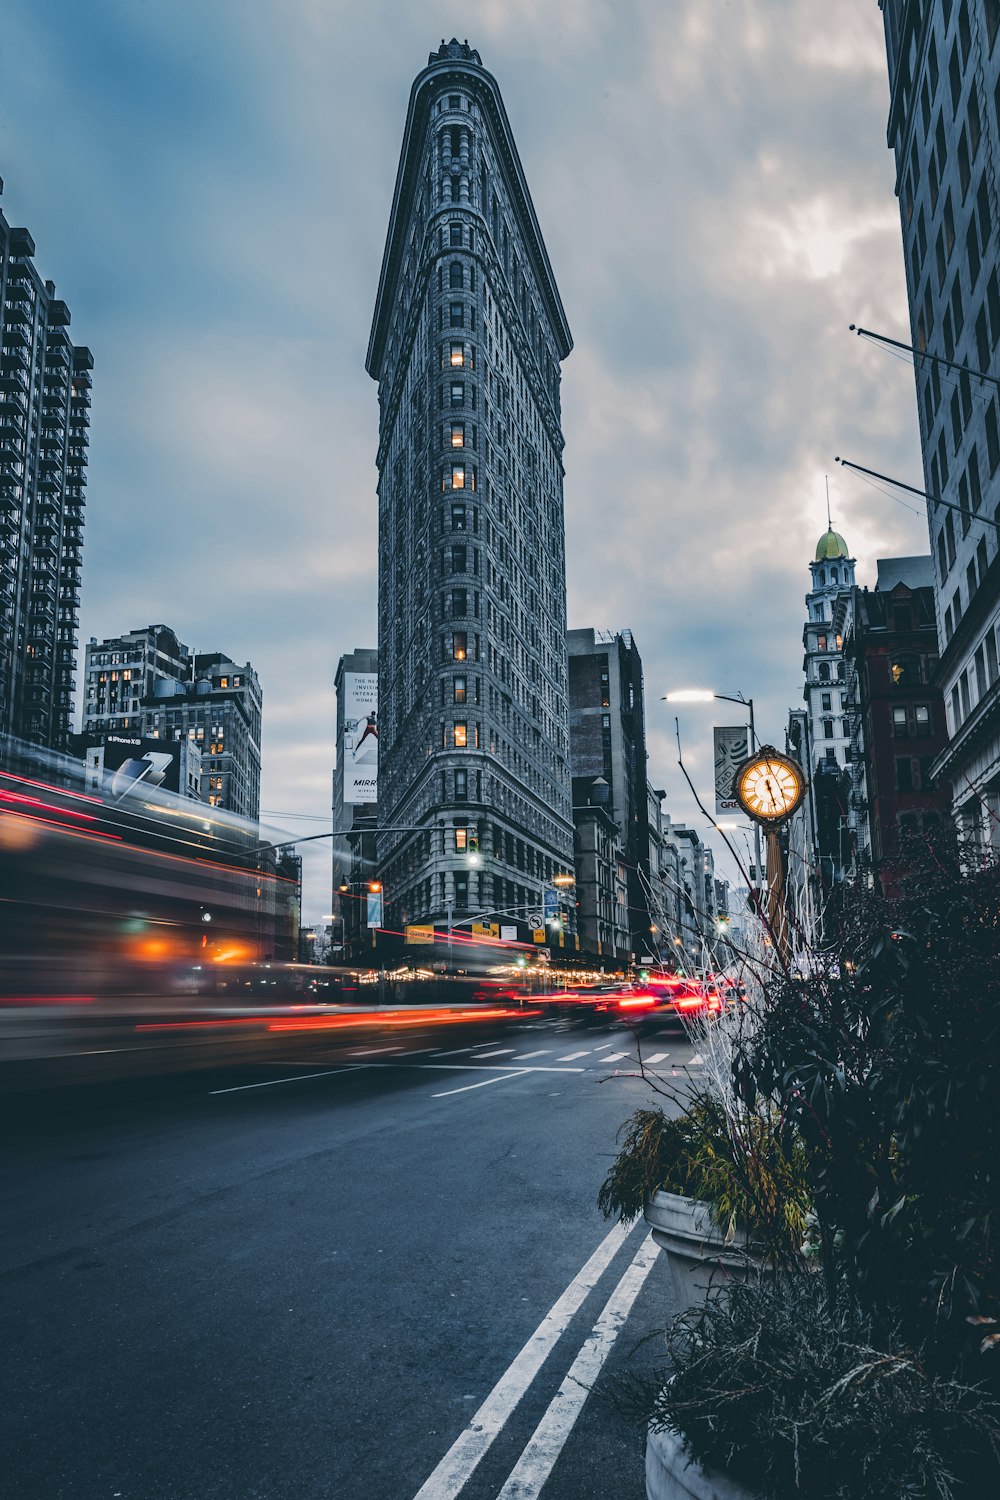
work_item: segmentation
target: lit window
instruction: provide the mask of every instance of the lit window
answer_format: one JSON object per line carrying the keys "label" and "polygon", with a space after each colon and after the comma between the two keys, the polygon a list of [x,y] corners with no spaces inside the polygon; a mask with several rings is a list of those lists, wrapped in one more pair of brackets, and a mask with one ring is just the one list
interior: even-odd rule
{"label": "lit window", "polygon": [[843,639],[842,635],[838,633],[835,638],[836,640],[836,647],[839,651],[843,649]]}
{"label": "lit window", "polygon": [[450,366],[457,367],[463,366],[465,362],[464,347],[461,343],[452,343],[450,347]]}
{"label": "lit window", "polygon": [[453,655],[455,660],[465,661],[467,657],[467,634],[464,632],[455,632],[453,638]]}
{"label": "lit window", "polygon": [[827,651],[827,636],[824,634],[817,637],[817,649],[820,651]]}
{"label": "lit window", "polygon": [[461,722],[455,722],[453,732],[453,743],[456,748],[466,748],[468,743],[467,723]]}
{"label": "lit window", "polygon": [[452,447],[464,447],[465,437],[464,423],[452,423],[450,431],[450,441]]}
{"label": "lit window", "polygon": [[451,489],[461,489],[465,488],[465,465],[453,465],[451,471]]}
{"label": "lit window", "polygon": [[468,840],[468,831],[466,827],[456,827],[454,830],[454,842],[456,851],[461,852],[467,850]]}
{"label": "lit window", "polygon": [[222,677],[220,680],[220,688],[227,689],[229,685],[229,681],[228,677]]}

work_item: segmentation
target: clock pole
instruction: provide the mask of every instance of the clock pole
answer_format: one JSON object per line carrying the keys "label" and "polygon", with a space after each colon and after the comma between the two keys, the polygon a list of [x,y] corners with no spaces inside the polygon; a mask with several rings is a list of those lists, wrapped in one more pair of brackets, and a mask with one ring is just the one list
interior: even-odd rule
{"label": "clock pole", "polygon": [[780,753],[772,746],[756,746],[752,754],[738,766],[734,774],[732,795],[754,824],[758,839],[761,827],[767,832],[767,919],[772,941],[783,964],[790,962],[788,922],[785,907],[785,873],[780,831],[801,804],[806,789],[806,778],[802,766],[789,756]]}
{"label": "clock pole", "polygon": [[767,831],[767,862],[768,920],[778,952],[783,962],[787,964],[790,957],[789,951],[787,917],[785,906],[785,883],[784,860],[778,828],[774,827]]}

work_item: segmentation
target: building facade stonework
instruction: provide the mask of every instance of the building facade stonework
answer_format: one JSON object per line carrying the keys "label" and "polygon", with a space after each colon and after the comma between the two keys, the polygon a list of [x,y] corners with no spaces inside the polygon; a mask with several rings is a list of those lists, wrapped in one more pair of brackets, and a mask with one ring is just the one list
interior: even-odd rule
{"label": "building facade stonework", "polygon": [[879,0],[884,20],[890,87],[888,142],[895,156],[911,327],[930,545],[934,561],[940,684],[945,701],[949,741],[935,764],[935,776],[951,788],[954,809],[969,835],[1000,842],[1000,510],[1000,395],[996,383],[1000,330],[1000,9],[997,0]]}
{"label": "building facade stonework", "polygon": [[[497,83],[471,48],[454,40],[432,53],[411,92],[367,361],[380,392],[379,507],[380,828],[379,855],[389,927],[500,911],[517,920],[540,911],[543,888],[573,862],[568,730],[560,361],[572,350],[571,336]],[[470,839],[478,844],[479,862],[469,860]]]}
{"label": "building facade stonework", "polygon": [[201,754],[201,799],[210,805],[226,809],[255,822],[259,818],[262,711],[262,693],[257,675],[249,663],[239,665],[222,652],[193,653],[163,624],[138,629],[102,641],[92,638],[86,649],[83,725],[83,740],[114,733],[175,741],[187,738]]}

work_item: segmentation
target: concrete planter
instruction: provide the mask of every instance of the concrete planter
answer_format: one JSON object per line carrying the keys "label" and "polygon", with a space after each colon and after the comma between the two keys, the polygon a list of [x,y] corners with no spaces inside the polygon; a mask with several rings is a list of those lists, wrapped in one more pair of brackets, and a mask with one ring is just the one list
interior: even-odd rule
{"label": "concrete planter", "polygon": [[673,1275],[679,1312],[700,1304],[710,1289],[734,1278],[744,1278],[765,1264],[749,1247],[745,1234],[738,1230],[729,1243],[712,1219],[707,1204],[659,1189],[652,1197],[644,1212],[645,1221],[650,1225],[655,1242],[666,1251]]}
{"label": "concrete planter", "polygon": [[724,1475],[706,1470],[685,1455],[681,1435],[673,1430],[653,1431],[647,1433],[646,1456],[646,1500],[759,1500],[754,1492]]}

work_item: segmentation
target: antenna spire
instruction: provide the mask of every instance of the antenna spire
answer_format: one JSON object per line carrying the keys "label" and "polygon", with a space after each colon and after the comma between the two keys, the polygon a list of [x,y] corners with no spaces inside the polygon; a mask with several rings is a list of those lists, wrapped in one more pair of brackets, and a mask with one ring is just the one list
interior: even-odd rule
{"label": "antenna spire", "polygon": [[830,506],[829,485],[829,477],[825,475],[828,522],[828,530],[832,530],[832,522]]}

